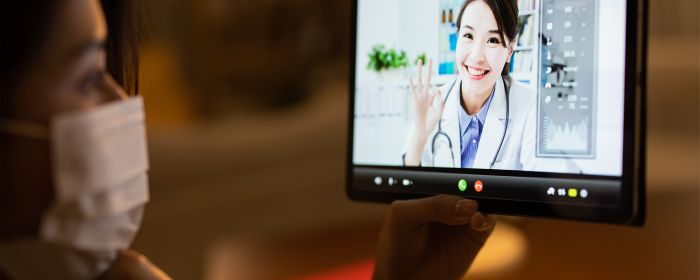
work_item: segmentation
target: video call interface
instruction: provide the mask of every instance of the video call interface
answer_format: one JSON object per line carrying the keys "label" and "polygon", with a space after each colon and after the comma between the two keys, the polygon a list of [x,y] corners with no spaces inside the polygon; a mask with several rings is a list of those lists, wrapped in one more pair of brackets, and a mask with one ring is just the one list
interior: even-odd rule
{"label": "video call interface", "polygon": [[[482,36],[482,30],[498,29],[494,15],[483,1],[473,1],[462,11],[464,0],[358,0],[357,9],[352,156],[353,165],[367,171],[374,167],[414,167],[429,171],[434,167],[455,169],[454,173],[466,174],[470,170],[487,169],[578,174],[617,178],[622,177],[626,0],[517,0],[517,37],[509,48],[501,46],[501,36]],[[392,168],[407,176],[369,176],[376,185],[412,185],[420,172]],[[429,88],[441,90],[426,108],[415,94],[418,80],[426,83],[428,70],[431,74]],[[543,188],[544,195],[581,197],[591,189],[553,186]],[[484,88],[493,89],[479,112],[468,113],[465,104]],[[475,177],[464,183],[472,189],[487,184]],[[500,71],[505,67],[510,87],[506,88]],[[447,181],[461,185],[459,178],[452,176]],[[499,70],[499,59],[507,63]],[[431,126],[430,118],[439,120]],[[499,87],[507,96],[499,95]],[[525,175],[519,182],[528,182]],[[540,189],[544,186],[533,181]]]}

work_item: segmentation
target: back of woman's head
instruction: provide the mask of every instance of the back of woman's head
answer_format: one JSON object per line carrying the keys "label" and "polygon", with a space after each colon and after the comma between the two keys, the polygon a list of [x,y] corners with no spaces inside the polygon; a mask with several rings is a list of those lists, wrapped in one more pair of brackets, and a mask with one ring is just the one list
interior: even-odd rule
{"label": "back of woman's head", "polygon": [[3,96],[13,91],[18,80],[26,70],[26,66],[29,62],[39,51],[44,39],[47,35],[49,27],[55,16],[55,11],[60,4],[60,1],[25,0],[26,1],[0,0],[0,84],[3,88]]}

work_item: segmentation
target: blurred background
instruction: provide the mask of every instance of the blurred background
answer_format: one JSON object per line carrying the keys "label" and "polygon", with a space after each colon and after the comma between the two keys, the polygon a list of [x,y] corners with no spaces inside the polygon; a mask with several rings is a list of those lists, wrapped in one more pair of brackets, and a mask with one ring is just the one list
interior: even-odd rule
{"label": "blurred background", "polygon": [[[350,0],[254,0],[172,0],[167,1],[143,0],[145,21],[141,66],[141,94],[145,97],[151,166],[150,176],[151,199],[134,246],[176,279],[299,279],[368,278],[371,273],[374,247],[386,205],[352,202],[344,194],[348,104]],[[468,276],[477,279],[590,279],[598,276],[607,279],[700,279],[699,145],[700,63],[700,6],[697,0],[650,1],[648,75],[647,222],[643,229],[543,219],[500,217],[500,224]]]}

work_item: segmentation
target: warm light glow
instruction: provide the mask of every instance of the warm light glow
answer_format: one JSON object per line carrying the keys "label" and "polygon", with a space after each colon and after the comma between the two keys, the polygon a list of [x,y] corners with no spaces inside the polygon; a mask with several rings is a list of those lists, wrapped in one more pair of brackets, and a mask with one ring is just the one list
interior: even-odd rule
{"label": "warm light glow", "polygon": [[467,274],[469,277],[473,277],[485,275],[492,275],[500,273],[506,273],[516,267],[522,262],[526,254],[527,248],[527,241],[522,231],[509,223],[500,220],[497,224],[491,236],[487,241],[469,270]]}

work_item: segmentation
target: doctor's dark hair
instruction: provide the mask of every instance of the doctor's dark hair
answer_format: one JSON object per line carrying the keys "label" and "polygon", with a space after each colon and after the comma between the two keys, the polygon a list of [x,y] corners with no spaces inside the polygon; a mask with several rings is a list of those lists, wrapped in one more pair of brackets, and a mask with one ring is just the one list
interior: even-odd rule
{"label": "doctor's dark hair", "polygon": [[[57,10],[64,1],[56,0],[49,1],[41,0],[0,0],[0,84],[3,88],[3,92],[0,96],[3,103],[7,100],[7,94],[13,92],[20,77],[25,74],[25,68],[41,49],[50,31],[51,26],[56,17]],[[138,91],[139,41],[137,8],[133,0],[100,0],[107,25],[108,35],[105,47],[106,53],[107,70],[117,83],[121,85],[129,95],[136,95]]]}
{"label": "doctor's dark hair", "polygon": [[[461,23],[462,17],[467,6],[473,2],[477,1],[481,1],[485,2],[492,12],[496,21],[499,30],[501,31],[499,35],[503,46],[507,48],[506,39],[507,38],[509,42],[514,42],[518,33],[518,13],[519,13],[517,4],[515,0],[466,0],[462,6],[458,15],[456,25],[457,23],[458,32],[461,27]],[[501,75],[506,76],[508,75],[509,63],[508,61],[502,71]]]}

